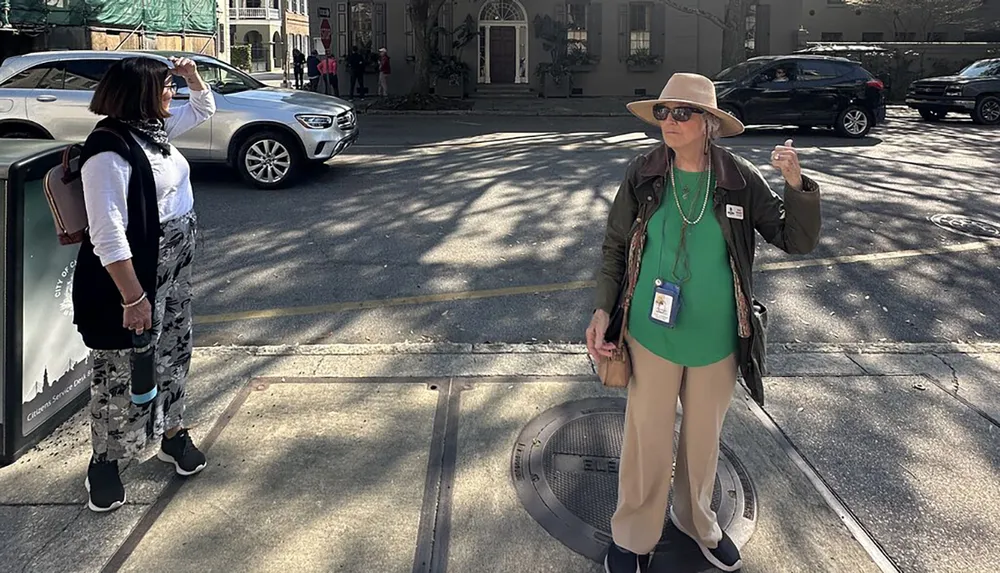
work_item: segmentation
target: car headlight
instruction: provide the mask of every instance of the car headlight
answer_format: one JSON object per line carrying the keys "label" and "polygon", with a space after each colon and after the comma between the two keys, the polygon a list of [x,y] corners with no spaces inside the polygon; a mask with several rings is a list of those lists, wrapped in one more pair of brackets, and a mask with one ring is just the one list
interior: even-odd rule
{"label": "car headlight", "polygon": [[305,127],[311,129],[326,129],[331,127],[334,121],[333,117],[326,115],[321,115],[301,114],[294,117]]}
{"label": "car headlight", "polygon": [[946,88],[945,95],[948,96],[961,96],[963,92],[963,86],[959,85],[951,85]]}

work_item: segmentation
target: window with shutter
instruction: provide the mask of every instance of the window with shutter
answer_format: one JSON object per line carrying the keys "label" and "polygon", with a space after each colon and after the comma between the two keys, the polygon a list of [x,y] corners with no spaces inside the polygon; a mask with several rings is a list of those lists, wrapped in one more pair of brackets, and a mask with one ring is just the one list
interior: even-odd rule
{"label": "window with shutter", "polygon": [[564,1],[560,1],[555,4],[553,13],[555,21],[559,23],[567,23],[567,13],[571,4],[568,4]]}
{"label": "window with shutter", "polygon": [[386,46],[387,33],[386,32],[386,2],[376,2],[374,5],[374,11],[373,34],[374,39],[372,47],[372,52]]}
{"label": "window with shutter", "polygon": [[439,49],[442,54],[451,54],[452,50],[454,24],[453,21],[453,5],[449,2],[445,2],[438,16],[438,25],[442,30],[438,38],[439,44]]}
{"label": "window with shutter", "polygon": [[415,49],[413,25],[410,14],[410,3],[406,2],[404,6],[404,25],[405,47],[405,55],[407,60],[415,59]]}
{"label": "window with shutter", "polygon": [[628,6],[628,55],[632,55],[646,53],[651,53],[652,27],[652,6],[647,3],[630,3]]}
{"label": "window with shutter", "polygon": [[336,30],[337,38],[335,55],[339,56],[345,56],[350,53],[348,6],[347,2],[338,2],[336,6]]}
{"label": "window with shutter", "polygon": [[371,2],[357,2],[350,4],[349,40],[351,49],[356,47],[362,52],[370,52],[378,49],[373,45],[375,40],[374,19],[374,11],[375,5]]}
{"label": "window with shutter", "polygon": [[650,54],[655,57],[663,58],[666,54],[666,6],[658,3],[651,5],[647,5],[647,14],[650,20]]}
{"label": "window with shutter", "polygon": [[588,5],[581,3],[570,3],[564,5],[567,29],[567,38],[568,42],[567,49],[570,53],[579,52],[586,52],[588,47]]}
{"label": "window with shutter", "polygon": [[618,14],[618,35],[619,39],[618,56],[620,61],[625,61],[629,55],[629,14],[630,10],[628,5],[619,5]]}
{"label": "window with shutter", "polygon": [[587,51],[591,56],[599,58],[602,51],[602,5],[599,3],[590,3],[588,7],[587,16]]}

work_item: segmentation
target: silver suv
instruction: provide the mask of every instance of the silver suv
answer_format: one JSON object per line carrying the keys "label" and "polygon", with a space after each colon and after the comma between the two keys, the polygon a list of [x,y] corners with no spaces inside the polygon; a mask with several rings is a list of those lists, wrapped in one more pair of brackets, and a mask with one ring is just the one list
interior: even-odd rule
{"label": "silver suv", "polygon": [[[358,137],[356,114],[351,104],[338,98],[314,93],[269,87],[246,74],[212,57],[179,52],[53,51],[6,58],[0,66],[0,137],[80,141],[85,139],[100,118],[88,111],[94,88],[114,61],[140,55],[165,60],[170,56],[184,56],[196,61],[201,75],[215,92],[217,112],[213,118],[173,142],[193,162],[224,162],[237,169],[246,181],[259,188],[272,189],[290,184],[312,162],[324,162],[350,147]],[[188,97],[188,89],[182,78],[176,78],[178,86],[176,101]]]}

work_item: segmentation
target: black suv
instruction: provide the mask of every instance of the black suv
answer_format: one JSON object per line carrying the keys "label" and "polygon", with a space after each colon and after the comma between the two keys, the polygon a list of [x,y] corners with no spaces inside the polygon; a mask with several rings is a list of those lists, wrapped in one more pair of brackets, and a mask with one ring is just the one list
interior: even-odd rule
{"label": "black suv", "polygon": [[719,106],[749,125],[795,125],[805,128],[815,126],[833,127],[843,137],[862,138],[876,125],[885,121],[885,102],[884,85],[858,63],[844,58],[825,56],[794,55],[756,57],[721,72],[715,79]]}
{"label": "black suv", "polygon": [[950,112],[965,114],[971,114],[973,121],[983,125],[1000,125],[1000,59],[988,59],[978,61],[970,65],[954,76],[938,77],[915,81],[909,86],[906,97],[906,104],[911,108],[918,110],[923,118],[929,121],[936,121],[942,119]]}

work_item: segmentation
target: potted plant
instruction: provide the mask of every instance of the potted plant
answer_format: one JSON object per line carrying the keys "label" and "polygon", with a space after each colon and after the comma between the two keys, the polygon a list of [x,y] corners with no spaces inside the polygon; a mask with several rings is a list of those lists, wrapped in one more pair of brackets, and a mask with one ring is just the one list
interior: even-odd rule
{"label": "potted plant", "polygon": [[542,97],[570,97],[572,90],[572,75],[570,69],[563,61],[559,63],[541,63],[536,66],[535,75],[541,83],[542,88],[541,93]]}
{"label": "potted plant", "polygon": [[634,72],[652,72],[658,70],[664,58],[651,54],[647,48],[637,50],[630,55],[626,60],[628,70]]}
{"label": "potted plant", "polygon": [[549,16],[537,15],[534,20],[534,29],[535,37],[541,40],[544,48],[550,55],[550,62],[537,64],[534,75],[540,80],[543,97],[569,97],[572,91],[572,74],[576,66],[580,71],[592,62],[596,64],[596,58],[588,57],[580,42],[568,38],[568,26],[554,20]]}
{"label": "potted plant", "polygon": [[[468,96],[469,90],[469,76],[472,70],[462,57],[465,48],[479,36],[478,24],[469,14],[461,25],[450,31],[438,26],[431,31],[436,38],[448,33],[452,36],[451,51],[450,55],[443,55],[436,48],[432,56],[431,68],[434,74],[434,93],[439,96],[463,98]],[[441,42],[435,39],[434,46],[439,46]]]}
{"label": "potted plant", "polygon": [[468,96],[468,79],[471,67],[454,55],[437,59],[432,64],[435,80],[435,96],[462,98]]}
{"label": "potted plant", "polygon": [[571,73],[587,73],[593,71],[599,62],[599,58],[590,54],[582,49],[571,49],[567,57],[568,59],[569,69]]}

